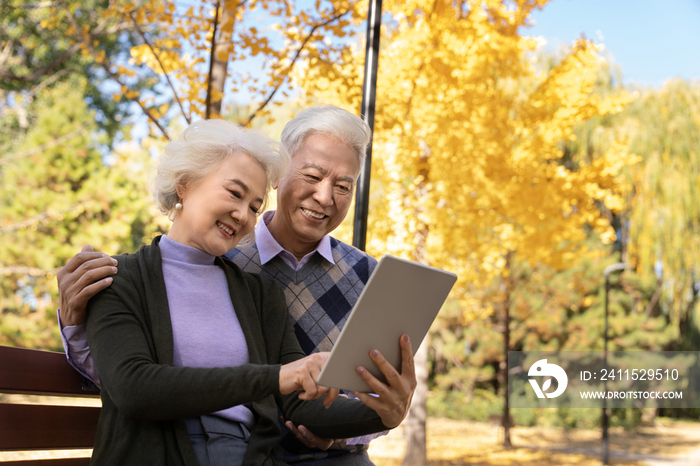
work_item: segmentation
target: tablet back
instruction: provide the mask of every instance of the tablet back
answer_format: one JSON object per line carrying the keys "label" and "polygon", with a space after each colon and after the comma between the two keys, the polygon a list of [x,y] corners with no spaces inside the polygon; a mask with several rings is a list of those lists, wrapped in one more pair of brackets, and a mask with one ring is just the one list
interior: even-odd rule
{"label": "tablet back", "polygon": [[414,262],[390,256],[383,256],[359,298],[329,357],[318,379],[320,386],[365,392],[373,391],[355,372],[356,366],[363,366],[384,383],[386,379],[368,355],[371,350],[376,348],[396,369],[401,370],[401,354],[399,339],[405,333],[410,337],[414,354],[427,333],[457,278],[455,274]]}

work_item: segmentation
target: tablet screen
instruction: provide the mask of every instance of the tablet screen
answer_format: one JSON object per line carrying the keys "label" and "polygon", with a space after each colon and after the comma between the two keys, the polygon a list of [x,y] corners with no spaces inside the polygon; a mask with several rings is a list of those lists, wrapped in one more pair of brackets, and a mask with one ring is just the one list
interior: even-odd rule
{"label": "tablet screen", "polygon": [[369,357],[371,349],[378,349],[397,370],[401,370],[401,353],[399,339],[403,334],[409,334],[414,355],[457,279],[455,274],[414,262],[390,256],[384,256],[374,271],[351,313],[318,379],[319,385],[348,390],[367,392],[373,391],[355,372],[355,367],[362,366],[384,383],[386,379]]}

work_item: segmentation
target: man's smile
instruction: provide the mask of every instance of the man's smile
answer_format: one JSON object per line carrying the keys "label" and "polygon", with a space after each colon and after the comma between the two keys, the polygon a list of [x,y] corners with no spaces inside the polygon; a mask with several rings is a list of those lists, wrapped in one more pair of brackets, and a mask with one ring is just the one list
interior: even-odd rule
{"label": "man's smile", "polygon": [[327,216],[327,215],[306,209],[307,208],[301,208],[301,211],[308,216],[318,220],[321,220],[329,216]]}

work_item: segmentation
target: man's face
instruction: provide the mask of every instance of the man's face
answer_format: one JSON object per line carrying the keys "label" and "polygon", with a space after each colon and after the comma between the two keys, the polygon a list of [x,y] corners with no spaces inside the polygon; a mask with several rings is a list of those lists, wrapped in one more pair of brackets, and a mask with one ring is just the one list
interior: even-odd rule
{"label": "man's face", "polygon": [[317,134],[308,137],[299,151],[293,155],[288,173],[279,182],[277,188],[277,210],[270,225],[270,231],[280,244],[299,258],[314,249],[323,236],[337,228],[346,216],[352,201],[355,184],[359,170],[359,162],[353,150],[347,145],[331,137]]}

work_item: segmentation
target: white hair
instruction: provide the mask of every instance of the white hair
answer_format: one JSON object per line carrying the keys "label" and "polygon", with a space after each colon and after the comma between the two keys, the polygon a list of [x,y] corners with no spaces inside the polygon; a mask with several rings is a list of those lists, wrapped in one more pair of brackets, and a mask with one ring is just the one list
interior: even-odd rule
{"label": "white hair", "polygon": [[355,153],[361,170],[366,157],[366,150],[371,138],[371,130],[365,121],[355,115],[336,106],[328,105],[324,106],[316,106],[305,109],[288,122],[282,131],[281,140],[282,145],[292,157],[300,150],[308,137],[315,134],[327,135],[349,146]]}
{"label": "white hair", "polygon": [[[290,158],[286,150],[280,147],[279,143],[257,131],[243,128],[233,123],[218,119],[194,121],[182,134],[179,140],[170,142],[165,148],[165,152],[161,157],[151,186],[156,203],[160,210],[172,220],[175,212],[175,205],[180,201],[178,189],[196,185],[220,166],[230,156],[243,152],[259,162],[265,171],[267,184],[265,190],[263,208],[268,198],[270,186],[276,183],[287,170]],[[251,242],[247,237],[245,243]]]}

